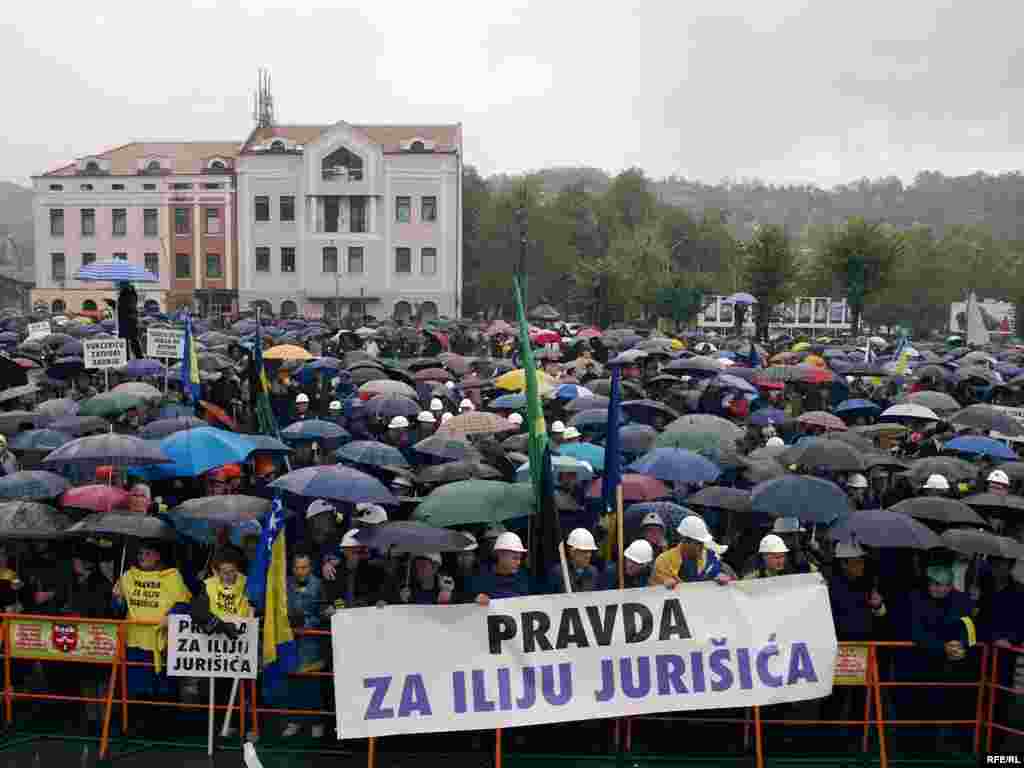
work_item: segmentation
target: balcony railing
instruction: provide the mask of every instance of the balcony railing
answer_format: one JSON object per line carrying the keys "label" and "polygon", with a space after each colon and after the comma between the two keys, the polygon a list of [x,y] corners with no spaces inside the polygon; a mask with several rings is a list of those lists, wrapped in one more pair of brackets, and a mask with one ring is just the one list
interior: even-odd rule
{"label": "balcony railing", "polygon": [[325,181],[362,181],[363,177],[363,173],[362,169],[351,169],[344,166],[335,166],[322,169],[322,179]]}

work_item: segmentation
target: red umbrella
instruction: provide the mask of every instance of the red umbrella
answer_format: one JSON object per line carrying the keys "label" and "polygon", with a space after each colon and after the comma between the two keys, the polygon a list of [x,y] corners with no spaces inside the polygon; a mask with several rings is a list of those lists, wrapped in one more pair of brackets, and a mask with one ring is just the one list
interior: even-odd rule
{"label": "red umbrella", "polygon": [[[628,473],[621,476],[621,484],[624,501],[650,501],[665,498],[671,495],[670,489],[661,481],[649,476],[633,473]],[[602,478],[597,478],[591,484],[587,494],[588,498],[600,498],[603,492],[602,487]]]}
{"label": "red umbrella", "polygon": [[780,391],[785,389],[785,385],[781,382],[764,380],[762,379],[755,379],[753,384],[760,389]]}
{"label": "red umbrella", "polygon": [[205,409],[208,421],[211,425],[216,426],[218,422],[223,425],[234,431],[238,431],[239,428],[236,422],[226,412],[223,408],[215,404],[205,401],[200,400],[198,404]]}
{"label": "red umbrella", "polygon": [[444,382],[453,380],[454,378],[450,372],[446,370],[438,368],[426,368],[415,373],[414,378],[417,381],[433,381]]}
{"label": "red umbrella", "polygon": [[542,330],[530,336],[532,342],[538,344],[557,344],[561,342],[561,337],[557,332],[549,330]]}
{"label": "red umbrella", "polygon": [[22,368],[27,369],[36,369],[41,367],[37,362],[27,358],[21,357],[15,357],[12,361]]}
{"label": "red umbrella", "polygon": [[798,419],[798,422],[805,424],[816,426],[835,431],[847,431],[847,425],[838,417],[825,411],[813,411],[802,414]]}
{"label": "red umbrella", "polygon": [[582,339],[586,340],[599,337],[603,334],[599,329],[592,327],[584,328],[577,332],[575,336],[576,339]]}
{"label": "red umbrella", "polygon": [[129,493],[117,487],[99,484],[94,484],[73,488],[65,492],[59,499],[61,506],[89,510],[96,512],[108,512],[117,508],[127,508],[129,501]]}

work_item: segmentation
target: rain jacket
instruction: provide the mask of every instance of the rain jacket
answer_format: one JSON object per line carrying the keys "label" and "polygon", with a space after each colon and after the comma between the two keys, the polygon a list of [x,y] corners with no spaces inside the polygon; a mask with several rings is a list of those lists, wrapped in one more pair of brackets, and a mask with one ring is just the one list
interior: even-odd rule
{"label": "rain jacket", "polygon": [[722,562],[714,552],[705,548],[700,556],[696,561],[692,560],[683,561],[679,548],[675,546],[658,556],[655,562],[654,571],[650,581],[650,585],[660,585],[665,583],[667,579],[673,577],[684,583],[714,580],[723,572]]}
{"label": "rain jacket", "polygon": [[471,579],[468,584],[467,597],[472,601],[480,594],[485,594],[494,599],[526,596],[530,595],[529,577],[527,572],[522,568],[512,575],[501,575],[496,573],[493,566],[489,566],[479,574]]}

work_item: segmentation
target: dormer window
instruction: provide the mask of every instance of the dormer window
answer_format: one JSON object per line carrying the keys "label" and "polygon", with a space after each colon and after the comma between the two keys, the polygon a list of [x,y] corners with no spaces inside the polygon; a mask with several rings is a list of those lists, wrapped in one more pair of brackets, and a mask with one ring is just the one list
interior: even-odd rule
{"label": "dormer window", "polygon": [[351,152],[346,147],[340,147],[323,159],[321,163],[322,177],[324,181],[336,180],[361,181],[363,177],[363,161],[361,157]]}
{"label": "dormer window", "polygon": [[85,171],[89,173],[98,173],[100,170],[100,166],[95,160],[91,160],[86,163],[85,167]]}
{"label": "dormer window", "polygon": [[211,171],[225,171],[226,167],[224,162],[220,160],[215,160],[211,162],[209,167]]}
{"label": "dormer window", "polygon": [[270,152],[284,152],[286,148],[283,141],[278,139],[271,142],[270,147]]}
{"label": "dormer window", "polygon": [[410,151],[415,152],[422,152],[426,151],[425,144],[421,141],[414,141],[410,146]]}
{"label": "dormer window", "polygon": [[426,153],[433,152],[435,148],[434,142],[419,137],[415,137],[410,140],[404,141],[400,143],[401,148],[405,151],[413,153]]}
{"label": "dormer window", "polygon": [[155,160],[151,160],[146,164],[145,168],[145,172],[151,174],[156,174],[160,173],[162,169],[159,161]]}

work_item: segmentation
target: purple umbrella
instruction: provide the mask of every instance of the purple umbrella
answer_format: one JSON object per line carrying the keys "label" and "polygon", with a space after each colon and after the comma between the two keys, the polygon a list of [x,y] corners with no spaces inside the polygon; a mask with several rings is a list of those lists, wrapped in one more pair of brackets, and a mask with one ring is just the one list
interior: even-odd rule
{"label": "purple umbrella", "polygon": [[381,551],[396,554],[407,553],[416,555],[437,552],[454,552],[463,551],[472,544],[471,540],[461,533],[412,521],[395,521],[359,529],[356,538],[359,543]]}
{"label": "purple umbrella", "polygon": [[285,475],[271,483],[268,487],[272,489],[284,490],[299,496],[354,503],[367,503],[398,504],[399,500],[376,478],[352,468],[337,465],[307,467],[296,470]]}
{"label": "purple umbrella", "polygon": [[736,304],[747,305],[751,305],[757,303],[757,299],[748,293],[742,292],[737,292],[728,297],[725,301]]}
{"label": "purple umbrella", "polygon": [[143,466],[155,464],[174,463],[155,444],[134,436],[110,433],[78,438],[47,455],[41,463],[48,466],[87,464],[133,466]]}
{"label": "purple umbrella", "polygon": [[758,426],[765,426],[779,424],[786,420],[786,414],[782,409],[765,408],[754,411],[750,419],[751,423]]}
{"label": "purple umbrella", "polygon": [[126,367],[126,371],[127,375],[134,378],[163,376],[165,372],[164,366],[158,361],[151,359],[134,359],[129,361]]}

